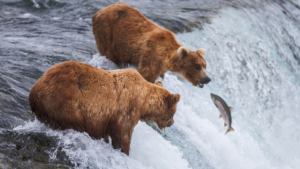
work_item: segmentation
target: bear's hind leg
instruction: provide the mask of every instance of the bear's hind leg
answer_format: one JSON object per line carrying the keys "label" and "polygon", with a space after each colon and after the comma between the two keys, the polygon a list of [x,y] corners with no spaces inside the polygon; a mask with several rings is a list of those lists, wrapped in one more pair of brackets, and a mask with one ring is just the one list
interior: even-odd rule
{"label": "bear's hind leg", "polygon": [[108,143],[109,143],[109,136],[108,135],[104,137],[103,137],[105,142]]}
{"label": "bear's hind leg", "polygon": [[120,147],[120,141],[118,137],[116,136],[111,136],[112,141],[112,145],[114,149],[119,149]]}

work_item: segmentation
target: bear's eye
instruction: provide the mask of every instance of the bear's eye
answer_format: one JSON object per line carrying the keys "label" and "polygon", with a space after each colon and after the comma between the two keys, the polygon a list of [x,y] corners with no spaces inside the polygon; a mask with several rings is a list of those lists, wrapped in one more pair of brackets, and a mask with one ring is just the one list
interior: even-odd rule
{"label": "bear's eye", "polygon": [[196,65],[196,68],[197,70],[201,70],[201,66],[200,65]]}

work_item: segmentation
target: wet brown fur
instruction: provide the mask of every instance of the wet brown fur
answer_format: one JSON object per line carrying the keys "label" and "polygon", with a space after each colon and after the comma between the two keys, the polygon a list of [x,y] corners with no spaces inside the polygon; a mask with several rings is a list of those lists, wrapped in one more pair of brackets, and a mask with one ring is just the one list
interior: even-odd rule
{"label": "wet brown fur", "polygon": [[[182,51],[178,53],[177,50],[182,46],[176,39],[173,33],[165,29],[150,21],[136,9],[124,3],[119,2],[119,3],[111,5],[98,11],[93,17],[93,31],[97,45],[100,54],[105,56],[116,64],[125,63],[125,64],[129,63],[137,67],[139,73],[148,81],[152,83],[160,76],[163,78],[166,71],[170,71],[179,73],[182,75],[194,85],[197,85],[197,82],[206,83],[204,79],[209,77],[205,74],[206,64],[204,57],[205,52],[201,52],[201,50],[193,51]],[[201,70],[196,69],[197,66],[201,66]]]}
{"label": "wet brown fur", "polygon": [[97,139],[103,138],[108,143],[108,136],[111,136],[113,148],[120,148],[123,153],[129,154],[131,136],[135,125],[137,124],[139,120],[156,122],[161,129],[173,122],[173,116],[176,110],[176,105],[180,98],[180,94],[172,94],[162,87],[148,82],[136,71],[132,69],[128,69],[108,71],[96,68],[87,64],[71,61],[55,64],[38,80],[31,90],[29,96],[29,101],[32,112],[34,112],[38,120],[46,124],[53,129],[57,130],[72,129],[82,132],[87,132],[92,138]]}

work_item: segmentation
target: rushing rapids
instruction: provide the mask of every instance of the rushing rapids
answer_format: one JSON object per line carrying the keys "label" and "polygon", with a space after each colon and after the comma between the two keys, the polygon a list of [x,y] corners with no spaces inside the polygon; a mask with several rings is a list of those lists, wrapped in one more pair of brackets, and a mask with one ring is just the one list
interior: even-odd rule
{"label": "rushing rapids", "polygon": [[[267,0],[263,1],[229,0],[178,1],[170,0],[139,1],[127,0],[122,1],[136,8],[153,21],[176,33],[177,40],[192,50],[202,47],[206,49],[207,73],[213,80],[201,89],[193,86],[178,75],[167,72],[163,81],[164,87],[172,93],[180,93],[181,97],[174,119],[174,125],[159,133],[141,121],[134,129],[129,157],[100,140],[94,140],[85,133],[80,133],[72,130],[62,131],[54,131],[37,121],[31,112],[28,103],[28,94],[32,86],[47,69],[57,63],[69,60],[81,61],[108,70],[123,68],[123,66],[116,65],[98,54],[91,28],[91,17],[100,9],[117,1],[76,0],[72,1],[62,0],[5,0],[0,2],[0,168],[49,167],[53,166],[87,168],[176,168],[180,169],[189,168],[297,168],[300,164],[300,124],[300,13],[299,0],[275,1]],[[231,106],[235,108],[232,114],[232,121],[235,131],[223,136],[226,131],[222,120],[218,118],[219,112],[211,100],[210,93],[215,93],[223,98]]]}

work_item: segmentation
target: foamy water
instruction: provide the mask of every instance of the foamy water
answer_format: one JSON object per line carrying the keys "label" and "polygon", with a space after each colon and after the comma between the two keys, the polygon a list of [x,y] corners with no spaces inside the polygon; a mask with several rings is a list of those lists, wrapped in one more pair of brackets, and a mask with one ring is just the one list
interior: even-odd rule
{"label": "foamy water", "polygon": [[[114,150],[111,145],[107,144],[101,140],[93,140],[85,133],[80,133],[72,130],[62,131],[53,131],[37,121],[29,122],[22,126],[18,126],[13,130],[31,132],[43,132],[50,136],[55,136],[59,138],[58,144],[77,168],[155,168],[159,169],[209,168],[251,169],[258,168],[298,168],[300,164],[300,106],[300,71],[298,58],[300,53],[297,47],[300,46],[300,26],[279,10],[283,7],[276,4],[268,4],[262,9],[238,9],[230,8],[224,9],[212,20],[212,24],[205,25],[202,30],[197,30],[187,33],[176,34],[178,41],[194,50],[203,46],[207,51],[206,57],[207,63],[207,73],[213,81],[201,89],[193,86],[188,82],[169,72],[165,76],[163,81],[164,87],[172,93],[179,93],[181,98],[174,118],[175,122],[173,126],[166,129],[161,133],[155,131],[143,122],[139,122],[133,132],[130,155],[126,156],[118,150]],[[236,130],[225,135],[226,129],[217,109],[210,99],[210,93],[214,93],[222,97],[230,107],[234,107],[232,115],[232,127]],[[96,67],[112,70],[119,67],[96,53],[88,63]],[[48,154],[55,160],[55,151]],[[300,11],[294,11],[297,15]]]}

